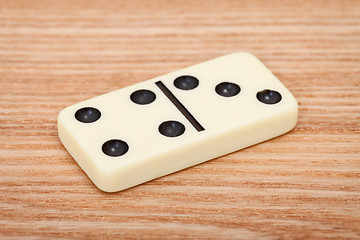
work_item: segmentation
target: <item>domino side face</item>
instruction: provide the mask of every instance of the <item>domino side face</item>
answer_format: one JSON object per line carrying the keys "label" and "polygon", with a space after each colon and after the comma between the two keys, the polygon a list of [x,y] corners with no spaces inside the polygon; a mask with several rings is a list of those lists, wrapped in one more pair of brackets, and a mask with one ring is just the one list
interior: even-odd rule
{"label": "domino side face", "polygon": [[298,108],[296,100],[278,79],[255,57],[247,53],[233,53],[152,79],[75,104],[61,111],[58,117],[58,129],[60,140],[72,156],[95,184],[98,188],[108,192],[116,192],[200,163],[283,134],[291,130],[296,125]]}

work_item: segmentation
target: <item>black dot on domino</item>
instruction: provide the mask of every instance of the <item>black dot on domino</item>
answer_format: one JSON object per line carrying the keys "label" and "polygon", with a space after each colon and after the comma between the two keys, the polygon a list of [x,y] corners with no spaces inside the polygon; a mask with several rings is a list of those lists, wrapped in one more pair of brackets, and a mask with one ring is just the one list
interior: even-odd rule
{"label": "black dot on domino", "polygon": [[215,90],[220,96],[227,97],[231,97],[237,95],[241,90],[241,89],[237,84],[228,82],[222,82],[216,86]]}
{"label": "black dot on domino", "polygon": [[137,104],[143,105],[151,103],[156,99],[156,97],[155,93],[149,90],[147,90],[141,89],[143,90],[138,90],[132,93],[130,97],[133,102]]}
{"label": "black dot on domino", "polygon": [[281,101],[282,97],[280,93],[276,91],[267,89],[258,92],[256,96],[259,101],[266,104],[275,104]]}
{"label": "black dot on domino", "polygon": [[85,107],[76,111],[75,116],[76,119],[81,122],[86,123],[91,123],[96,121],[101,117],[101,113],[98,109],[91,107]]}
{"label": "black dot on domino", "polygon": [[199,85],[199,80],[196,78],[192,76],[186,75],[178,77],[174,80],[174,84],[178,89],[185,90],[191,90],[195,88]]}
{"label": "black dot on domino", "polygon": [[102,149],[103,153],[109,156],[113,157],[117,157],[125,154],[129,149],[129,147],[127,143],[121,140],[117,139],[113,139],[106,142],[102,145]]}
{"label": "black dot on domino", "polygon": [[182,135],[185,131],[185,126],[181,123],[177,121],[167,121],[160,124],[158,129],[161,134],[168,137],[176,137]]}

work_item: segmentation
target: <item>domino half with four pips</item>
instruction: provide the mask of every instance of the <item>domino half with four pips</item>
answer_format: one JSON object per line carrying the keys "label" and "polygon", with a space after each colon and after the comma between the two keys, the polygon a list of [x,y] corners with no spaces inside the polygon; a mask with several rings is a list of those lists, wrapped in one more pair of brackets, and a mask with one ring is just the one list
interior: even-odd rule
{"label": "domino half with four pips", "polygon": [[58,131],[61,142],[97,187],[108,192],[116,192],[203,162],[283,134],[293,129],[297,121],[298,106],[294,97],[274,75],[253,55],[239,52],[220,57],[103,95],[76,104],[62,110],[58,117]]}

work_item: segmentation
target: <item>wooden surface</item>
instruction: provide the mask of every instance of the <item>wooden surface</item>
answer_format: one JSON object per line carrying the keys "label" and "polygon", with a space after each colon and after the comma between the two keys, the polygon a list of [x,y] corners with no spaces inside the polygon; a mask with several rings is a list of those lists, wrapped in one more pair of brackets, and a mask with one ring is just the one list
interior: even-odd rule
{"label": "wooden surface", "polygon": [[[6,239],[90,238],[165,239],[187,238],[192,239],[360,239],[360,1],[266,1],[56,1],[0,1],[0,237]],[[248,51],[259,57],[289,89],[299,101],[299,120],[295,129],[288,134],[266,142],[118,193],[108,194],[97,189],[62,146],[57,135],[56,118],[59,111],[68,105],[209,59],[236,51]]]}

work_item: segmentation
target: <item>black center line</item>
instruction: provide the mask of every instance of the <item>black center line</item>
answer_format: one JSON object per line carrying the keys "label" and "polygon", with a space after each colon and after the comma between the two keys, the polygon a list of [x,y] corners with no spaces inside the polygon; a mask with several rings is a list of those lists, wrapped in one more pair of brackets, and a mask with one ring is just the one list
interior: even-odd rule
{"label": "black center line", "polygon": [[185,107],[173,94],[161,81],[154,82],[160,89],[168,98],[177,108],[188,120],[194,127],[198,132],[205,130],[201,125],[194,117]]}

